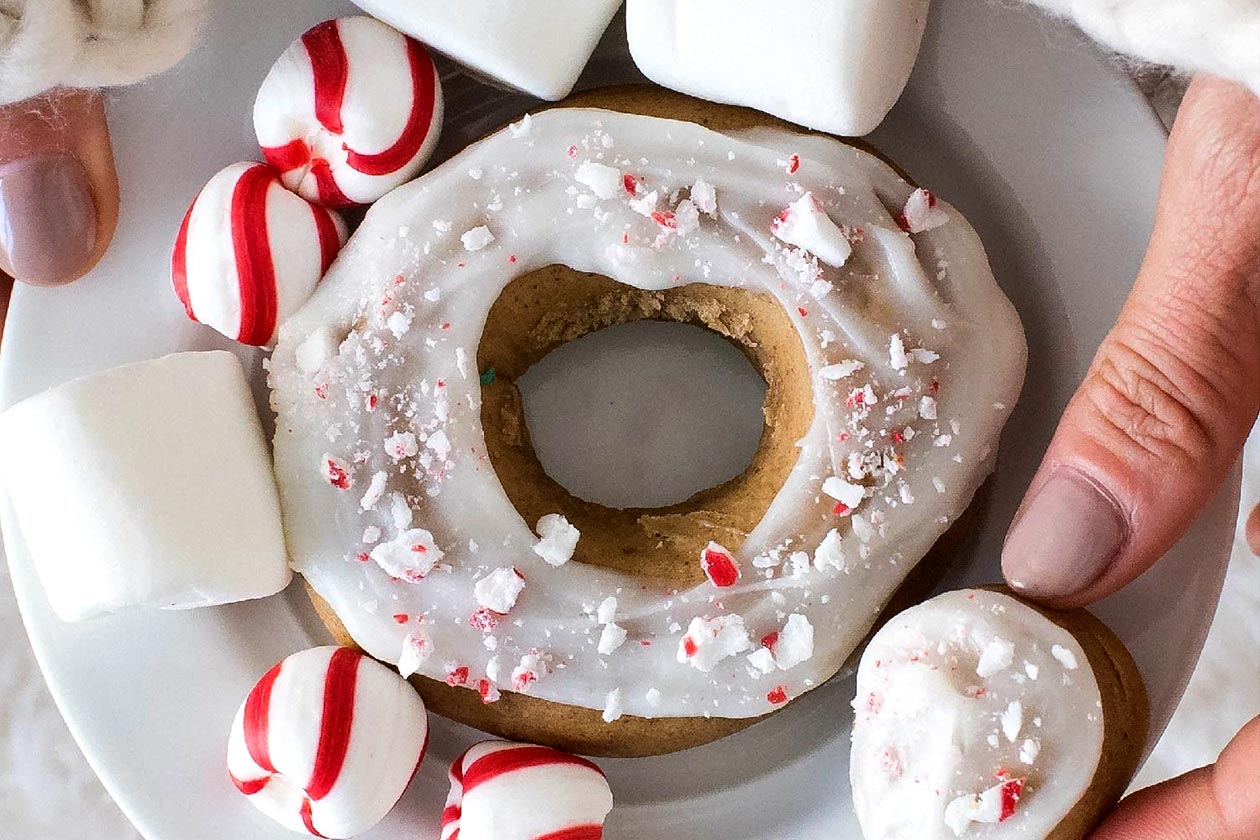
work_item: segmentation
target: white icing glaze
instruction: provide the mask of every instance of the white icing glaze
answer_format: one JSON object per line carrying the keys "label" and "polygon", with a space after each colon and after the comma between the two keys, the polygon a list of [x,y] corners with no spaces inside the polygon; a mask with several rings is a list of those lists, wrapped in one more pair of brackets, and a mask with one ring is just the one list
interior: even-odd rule
{"label": "white icing glaze", "polygon": [[[1101,755],[1104,725],[1098,684],[1075,637],[1033,609],[1004,594],[980,590],[948,592],[898,615],[874,636],[859,664],[850,773],[856,810],[866,840],[953,840],[957,837],[1037,838],[1046,836],[1076,804],[1092,780]],[[1002,819],[1002,794],[1006,785],[1008,817]]]}
{"label": "white icing glaze", "polygon": [[[469,686],[485,675],[502,686],[524,656],[538,659],[529,693],[550,700],[602,710],[618,688],[624,713],[645,716],[757,716],[821,683],[840,668],[902,578],[964,508],[991,469],[997,437],[1021,386],[1026,350],[1017,316],[994,282],[978,238],[957,212],[943,204],[951,222],[912,239],[894,221],[913,189],[877,158],[828,139],[761,131],[735,138],[683,123],[594,110],[564,109],[539,114],[490,137],[376,205],[308,305],[285,325],[270,368],[278,427],[275,450],[292,560],[367,650],[392,661],[404,637],[390,613],[425,614],[435,653],[420,671],[440,680],[459,665],[469,668]],[[720,591],[708,581],[688,591],[668,592],[617,573],[578,563],[550,566],[533,550],[538,541],[509,501],[484,454],[478,372],[469,368],[490,306],[511,278],[557,262],[650,290],[698,281],[760,290],[779,299],[797,328],[815,381],[815,415],[790,476],[736,556],[742,578]],[[738,616],[754,645],[795,612],[807,618],[815,633],[812,656],[788,670],[768,674],[732,654],[706,671],[676,661],[685,628],[700,617]],[[807,189],[854,238],[853,253],[841,270],[824,265],[772,236],[772,222]],[[387,536],[409,527],[429,530],[443,554],[441,567],[416,582],[393,580],[374,563],[359,562],[365,526],[378,526]],[[517,569],[527,582],[510,613],[470,627],[476,581],[504,566]],[[600,199],[576,177],[589,160],[637,178],[637,191]],[[611,655],[600,655],[596,609],[609,595],[617,597],[616,622],[629,636]],[[838,515],[821,485],[833,475],[869,487],[853,515]],[[404,429],[425,443],[416,457],[395,461],[382,442]],[[298,350],[311,344],[340,346],[317,370],[297,366]],[[359,499],[377,472],[388,477],[376,506],[363,513]],[[324,454],[346,467],[348,491],[329,486]],[[892,335],[904,336],[909,365],[894,369],[889,350]],[[473,252],[460,237],[484,226],[495,238]],[[936,420],[922,419],[921,400],[932,399]],[[791,153],[800,157],[794,174],[784,164]],[[440,433],[442,458],[431,448]]]}

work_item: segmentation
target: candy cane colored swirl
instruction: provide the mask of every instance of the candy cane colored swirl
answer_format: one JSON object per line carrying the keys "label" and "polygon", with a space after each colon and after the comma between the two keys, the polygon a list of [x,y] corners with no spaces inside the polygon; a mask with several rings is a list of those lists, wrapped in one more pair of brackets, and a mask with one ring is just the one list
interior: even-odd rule
{"label": "candy cane colored swirl", "polygon": [[[403,657],[423,675],[483,690],[521,690],[548,701],[647,717],[758,717],[825,681],[840,668],[904,577],[967,505],[992,466],[998,434],[1020,390],[1026,353],[1018,317],[993,280],[980,241],[959,213],[940,202],[944,225],[907,235],[897,222],[914,190],[879,159],[832,140],[761,130],[730,137],[687,123],[588,109],[557,109],[535,115],[474,145],[453,160],[377,202],[308,305],[284,325],[271,365],[277,461],[292,560],[367,652],[391,662]],[[516,276],[558,263],[648,290],[696,282],[745,288],[778,298],[796,326],[813,376],[815,413],[794,468],[759,523],[732,555],[740,577],[672,593],[627,575],[576,562],[553,566],[533,550],[539,541],[508,499],[485,454],[476,355],[487,313],[502,289]],[[808,191],[852,243],[852,253],[838,269],[783,241],[794,238],[836,262],[843,243],[778,219]],[[475,584],[498,571],[493,583],[511,584],[511,568],[525,581],[506,614],[478,624]],[[610,653],[599,641],[610,622],[628,634]],[[615,597],[615,617],[597,608]]]}

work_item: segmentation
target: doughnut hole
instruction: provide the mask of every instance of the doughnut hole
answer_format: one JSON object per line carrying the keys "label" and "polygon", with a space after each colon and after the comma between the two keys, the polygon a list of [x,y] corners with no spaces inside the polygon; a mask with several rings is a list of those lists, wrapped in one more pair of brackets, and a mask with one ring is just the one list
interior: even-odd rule
{"label": "doughnut hole", "polygon": [[[704,579],[697,557],[710,540],[736,551],[764,514],[798,458],[796,442],[805,435],[814,413],[807,360],[793,323],[775,299],[740,289],[694,284],[663,291],[642,291],[603,277],[555,265],[518,277],[506,287],[491,309],[478,352],[478,369],[495,371],[494,381],[482,385],[482,416],[488,456],[509,498],[530,525],[547,513],[563,513],[582,533],[574,559],[681,588]],[[739,474],[676,503],[658,507],[613,507],[577,497],[547,474],[532,445],[517,380],[556,348],[595,331],[643,320],[670,321],[706,328],[729,340],[745,354],[766,383],[760,442],[747,467]],[[651,441],[627,440],[625,446],[651,445]]]}

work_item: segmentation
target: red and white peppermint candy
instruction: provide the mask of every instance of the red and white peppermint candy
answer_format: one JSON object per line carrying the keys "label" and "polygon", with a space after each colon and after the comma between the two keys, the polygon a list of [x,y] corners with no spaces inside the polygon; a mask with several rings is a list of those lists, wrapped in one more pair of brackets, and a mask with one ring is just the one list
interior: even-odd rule
{"label": "red and white peppermint candy", "polygon": [[310,201],[335,208],[371,203],[393,188],[415,177],[432,153],[440,133],[443,108],[441,85],[434,63],[423,45],[371,17],[357,16],[325,21],[305,33],[280,56],[260,87],[254,106],[254,127],[266,159],[281,173],[285,185]]}
{"label": "red and white peppermint candy", "polygon": [[451,788],[442,817],[440,840],[601,840],[604,819],[614,806],[611,791],[602,771],[591,761],[550,748],[502,741],[487,741],[474,745],[453,763],[450,772]]}
{"label": "red and white peppermint candy", "polygon": [[423,759],[428,739],[427,712],[419,696],[398,674],[352,649],[332,646],[314,648],[291,655],[266,673],[252,690],[236,715],[229,740],[227,762],[231,781],[260,811],[291,830],[325,838],[348,838],[372,828],[395,806]]}
{"label": "red and white peppermint candy", "polygon": [[179,229],[172,257],[172,284],[189,317],[243,343],[262,347],[273,343],[280,323],[305,303],[346,238],[346,229],[338,214],[311,204],[285,189],[272,169],[263,163],[245,162],[230,165],[211,178],[190,206]]}

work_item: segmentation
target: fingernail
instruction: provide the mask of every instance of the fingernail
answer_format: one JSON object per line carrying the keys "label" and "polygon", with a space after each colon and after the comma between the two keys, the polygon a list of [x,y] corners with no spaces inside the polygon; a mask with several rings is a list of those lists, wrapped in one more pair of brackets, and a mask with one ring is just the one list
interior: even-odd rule
{"label": "fingernail", "polygon": [[1102,575],[1119,552],[1127,536],[1126,520],[1114,500],[1086,478],[1073,470],[1060,468],[1047,479],[1014,524],[1003,549],[1002,562],[1004,575],[1014,588],[1032,597],[1050,599],[1065,598],[1079,593]]}
{"label": "fingernail", "polygon": [[39,154],[12,161],[0,166],[0,249],[15,278],[35,285],[56,285],[74,279],[86,269],[96,247],[96,212],[87,173],[77,160],[65,154]]}

